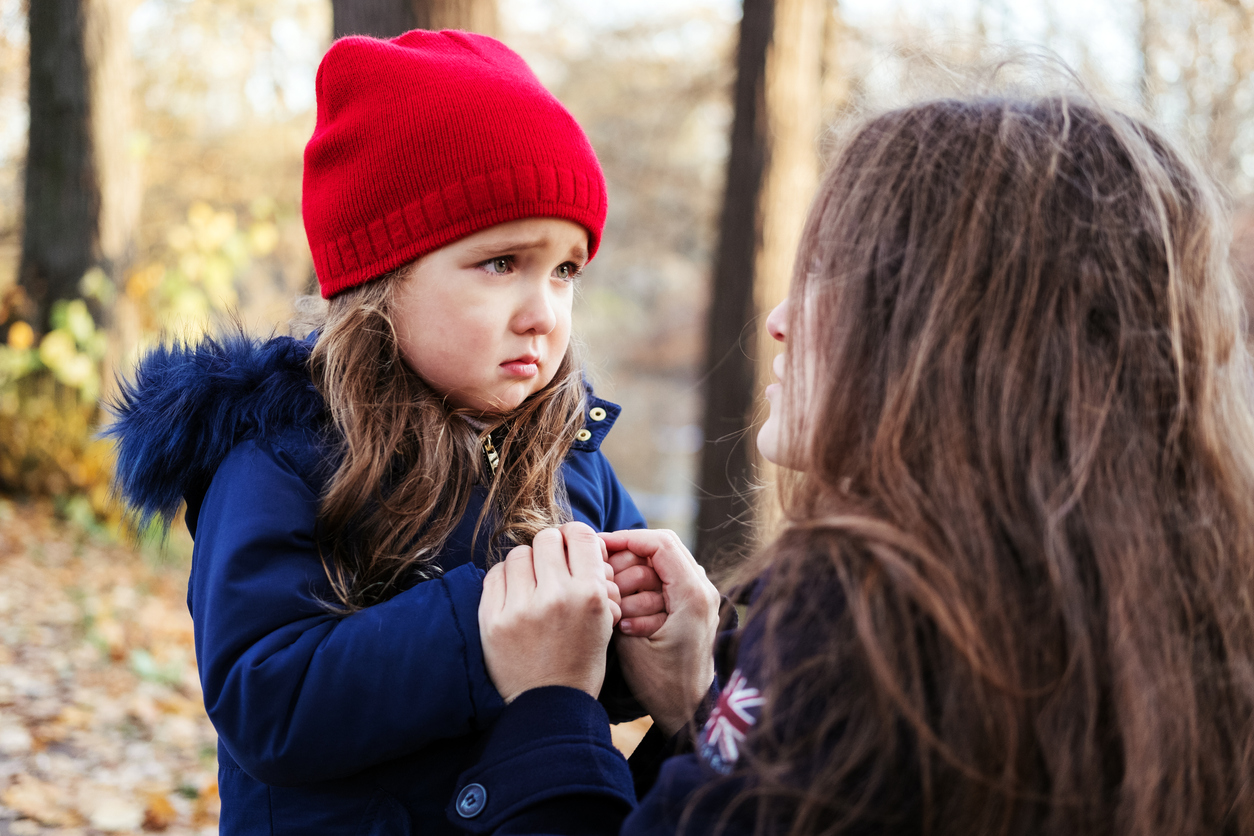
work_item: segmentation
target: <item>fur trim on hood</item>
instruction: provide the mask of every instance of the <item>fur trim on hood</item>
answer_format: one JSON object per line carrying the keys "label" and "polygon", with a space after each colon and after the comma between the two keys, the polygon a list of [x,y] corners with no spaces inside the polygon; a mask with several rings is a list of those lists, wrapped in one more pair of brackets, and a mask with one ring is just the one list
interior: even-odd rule
{"label": "fur trim on hood", "polygon": [[237,443],[250,438],[272,439],[293,428],[316,428],[323,425],[325,405],[310,377],[308,362],[313,341],[278,336],[261,342],[238,333],[219,339],[207,338],[195,346],[178,343],[151,351],[137,366],[133,380],[121,382],[119,396],[107,406],[115,419],[101,434],[116,441],[117,456],[115,485],[142,526],[158,516],[168,527],[185,496],[201,496],[224,458]]}

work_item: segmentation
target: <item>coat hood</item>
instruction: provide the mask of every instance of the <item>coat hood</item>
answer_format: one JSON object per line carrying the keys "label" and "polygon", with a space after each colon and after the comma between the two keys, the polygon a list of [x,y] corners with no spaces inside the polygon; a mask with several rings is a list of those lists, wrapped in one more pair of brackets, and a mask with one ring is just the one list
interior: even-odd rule
{"label": "coat hood", "polygon": [[157,516],[168,526],[185,496],[203,494],[222,461],[236,444],[248,438],[273,438],[292,428],[319,426],[325,411],[324,401],[313,384],[307,364],[314,341],[277,336],[264,341],[237,334],[218,339],[207,338],[195,346],[177,343],[151,351],[138,363],[132,380],[121,382],[119,395],[107,406],[115,419],[101,434],[116,441],[116,487],[143,526]]}

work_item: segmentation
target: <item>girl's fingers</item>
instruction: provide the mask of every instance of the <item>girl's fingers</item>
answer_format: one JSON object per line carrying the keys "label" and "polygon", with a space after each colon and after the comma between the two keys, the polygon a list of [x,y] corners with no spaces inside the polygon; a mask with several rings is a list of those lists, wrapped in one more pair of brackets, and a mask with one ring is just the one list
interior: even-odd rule
{"label": "girl's fingers", "polygon": [[622,596],[621,607],[624,618],[635,618],[660,614],[665,614],[665,600],[660,592],[641,592],[635,594]]}
{"label": "girl's fingers", "polygon": [[629,618],[625,617],[619,622],[619,628],[622,633],[634,637],[646,638],[652,635],[663,626],[667,618],[666,613],[656,613],[656,614]]}
{"label": "girl's fingers", "polygon": [[648,560],[629,551],[619,551],[609,555],[607,559],[608,563],[612,566],[616,574],[632,566],[641,565],[648,566]]}
{"label": "girl's fingers", "polygon": [[638,592],[649,591],[661,592],[663,585],[661,580],[655,571],[647,565],[634,565],[615,573],[614,580],[624,597]]}

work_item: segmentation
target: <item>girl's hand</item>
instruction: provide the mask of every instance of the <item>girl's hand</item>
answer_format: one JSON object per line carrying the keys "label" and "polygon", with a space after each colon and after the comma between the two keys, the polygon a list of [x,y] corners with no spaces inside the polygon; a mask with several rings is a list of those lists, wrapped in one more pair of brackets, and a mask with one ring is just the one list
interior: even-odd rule
{"label": "girl's hand", "polygon": [[621,597],[622,620],[617,625],[623,634],[639,637],[650,637],[666,620],[665,602],[662,593],[662,582],[648,560],[629,551],[621,551],[609,556],[607,566],[612,567],[613,581]]}
{"label": "girl's hand", "polygon": [[562,685],[577,688],[596,698],[604,680],[606,650],[613,627],[622,613],[611,595],[612,580],[607,580],[604,544],[587,525],[570,522],[559,529],[547,529],[537,534],[531,546],[517,546],[486,574],[479,612],[480,634],[488,675],[507,704],[524,691],[548,685]]}
{"label": "girl's hand", "polygon": [[629,530],[601,535],[611,553],[628,551],[650,563],[660,580],[667,615],[663,624],[650,637],[620,636],[617,646],[625,677],[633,693],[666,735],[673,735],[692,717],[707,694],[714,677],[713,648],[718,626],[719,593],[676,535],[669,531]]}

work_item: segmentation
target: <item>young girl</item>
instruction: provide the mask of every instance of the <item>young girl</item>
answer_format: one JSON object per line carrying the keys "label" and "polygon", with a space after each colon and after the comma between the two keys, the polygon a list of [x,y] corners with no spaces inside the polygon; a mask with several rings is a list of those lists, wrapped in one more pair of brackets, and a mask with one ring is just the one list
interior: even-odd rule
{"label": "young girl", "polygon": [[[553,833],[570,820],[600,822],[584,832],[647,834],[933,834],[937,836],[1236,836],[1254,831],[1254,375],[1219,202],[1200,169],[1150,126],[1085,100],[1053,97],[941,99],[882,114],[856,127],[839,151],[810,212],[788,301],[767,318],[768,331],[784,345],[758,449],[791,472],[784,484],[785,529],[746,570],[754,585],[746,624],[721,673],[724,689],[688,753],[671,758],[633,816],[632,776],[614,753],[580,674],[558,689],[510,660],[521,649],[576,673],[572,650],[596,666],[610,634],[601,612],[599,643],[573,643],[582,612],[559,602],[524,624],[508,614],[529,607],[530,588],[489,572],[481,605],[485,659],[501,692],[518,694],[495,724],[481,760],[461,781],[488,799],[468,825],[478,832]],[[665,584],[670,616],[653,638],[620,641],[621,659],[657,726],[674,732],[694,712],[710,680],[711,626],[716,600],[679,543],[637,530],[606,539],[650,558]],[[600,556],[537,536],[534,566],[584,568]],[[600,765],[597,782],[534,768],[580,756]]]}
{"label": "young girl", "polygon": [[[464,33],[414,31],[390,41],[352,36],[334,43],[318,69],[318,121],[305,155],[302,211],[322,296],[330,300],[321,326],[308,339],[276,338],[259,344],[242,337],[156,351],[143,360],[117,407],[118,476],[123,492],[142,515],[172,517],[183,497],[195,547],[188,596],[206,708],[218,731],[222,834],[442,832],[454,780],[504,705],[484,670],[476,616],[484,571],[510,544],[527,543],[541,528],[576,519],[601,532],[643,526],[643,520],[598,448],[620,410],[588,393],[569,343],[573,284],[599,245],[606,210],[605,179],[582,130],[513,52],[491,38]],[[646,579],[627,590],[625,629],[647,634],[660,606]],[[618,720],[638,713],[611,665],[606,705]]]}

